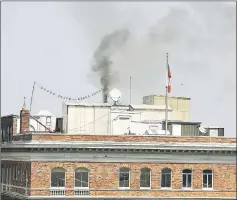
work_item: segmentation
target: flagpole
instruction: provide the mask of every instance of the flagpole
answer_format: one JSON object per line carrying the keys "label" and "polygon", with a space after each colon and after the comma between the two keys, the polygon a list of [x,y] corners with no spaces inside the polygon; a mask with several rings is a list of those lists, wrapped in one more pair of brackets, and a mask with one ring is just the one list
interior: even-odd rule
{"label": "flagpole", "polygon": [[166,89],[165,100],[165,104],[166,106],[165,109],[166,107],[165,112],[165,134],[167,137],[168,122],[168,54],[167,52],[166,65]]}

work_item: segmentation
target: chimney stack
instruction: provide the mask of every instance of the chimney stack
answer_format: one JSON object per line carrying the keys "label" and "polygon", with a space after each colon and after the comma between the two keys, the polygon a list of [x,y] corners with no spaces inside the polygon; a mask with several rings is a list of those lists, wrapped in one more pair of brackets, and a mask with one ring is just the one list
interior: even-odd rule
{"label": "chimney stack", "polygon": [[28,133],[29,131],[30,116],[30,112],[29,111],[26,107],[25,102],[25,97],[24,99],[24,103],[21,111],[20,112],[20,132],[21,134]]}

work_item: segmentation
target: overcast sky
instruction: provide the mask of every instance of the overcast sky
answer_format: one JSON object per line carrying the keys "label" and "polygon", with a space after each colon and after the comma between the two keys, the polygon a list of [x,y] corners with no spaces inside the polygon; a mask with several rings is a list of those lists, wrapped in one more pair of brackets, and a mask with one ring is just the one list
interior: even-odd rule
{"label": "overcast sky", "polygon": [[[113,72],[117,78],[113,86],[121,90],[123,95],[123,103],[129,103],[129,75],[132,75],[132,103],[142,103],[142,96],[154,94],[163,95],[165,91],[165,53],[169,53],[169,60],[172,70],[172,96],[186,96],[191,97],[191,121],[201,121],[205,125],[217,125],[225,128],[225,136],[236,137],[236,10],[235,3],[184,3],[176,2],[164,3],[154,2],[140,3],[136,2],[132,3],[116,3],[72,2],[68,3],[56,2],[2,2],[2,36],[2,61],[1,65],[2,75],[2,115],[11,114],[19,114],[25,96],[29,108],[32,87],[34,81],[59,94],[70,97],[79,97],[87,95],[101,88],[98,75],[91,71],[93,55],[105,35],[121,29],[129,29],[130,36],[125,46],[117,50],[113,58]],[[35,113],[42,109],[47,109],[57,116],[61,116],[62,100],[43,91],[36,87],[31,111]],[[103,97],[99,94],[87,101],[100,101]]]}

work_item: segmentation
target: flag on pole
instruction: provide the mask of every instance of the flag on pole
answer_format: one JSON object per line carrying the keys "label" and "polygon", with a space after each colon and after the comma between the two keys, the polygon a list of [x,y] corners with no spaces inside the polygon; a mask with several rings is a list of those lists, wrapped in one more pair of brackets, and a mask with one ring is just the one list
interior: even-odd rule
{"label": "flag on pole", "polygon": [[169,64],[168,65],[168,93],[172,92],[171,91],[171,72]]}

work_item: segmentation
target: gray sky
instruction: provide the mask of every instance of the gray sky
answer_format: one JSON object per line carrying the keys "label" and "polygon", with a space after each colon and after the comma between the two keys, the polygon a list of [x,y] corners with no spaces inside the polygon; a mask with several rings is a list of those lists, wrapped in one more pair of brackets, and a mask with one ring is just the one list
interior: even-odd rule
{"label": "gray sky", "polygon": [[[236,136],[236,53],[236,10],[235,3],[183,3],[177,2],[163,3],[155,2],[141,3],[135,2],[126,3],[122,2],[113,3],[73,2],[69,3],[55,2],[2,2],[2,9],[2,90],[2,115],[19,113],[25,95],[29,106],[32,87],[34,80],[49,89],[64,96],[79,97],[89,94],[101,88],[98,75],[92,72],[91,68],[93,60],[93,55],[99,45],[100,41],[105,35],[114,31],[126,28],[130,31],[130,36],[125,46],[118,50],[113,57],[113,71],[117,78],[113,86],[119,88],[123,94],[123,102],[128,104],[129,75],[132,74],[133,96],[132,94],[133,103],[141,103],[143,96],[153,94],[164,95],[165,73],[165,53],[169,52],[169,61],[172,71],[172,96],[187,96],[192,98],[191,107],[191,117],[193,121],[201,121],[205,125],[218,125],[224,127],[226,136]],[[48,94],[36,87],[32,109],[33,113],[43,109],[49,110],[56,115],[61,116],[62,100]],[[102,97],[98,94],[89,101],[101,101]]]}

